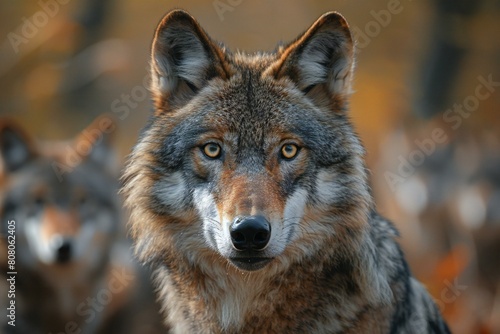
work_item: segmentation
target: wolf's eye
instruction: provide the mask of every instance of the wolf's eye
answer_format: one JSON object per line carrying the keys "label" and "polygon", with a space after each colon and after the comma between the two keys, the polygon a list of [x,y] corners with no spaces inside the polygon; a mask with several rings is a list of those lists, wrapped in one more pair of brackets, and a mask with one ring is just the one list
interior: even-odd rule
{"label": "wolf's eye", "polygon": [[40,195],[34,198],[34,204],[38,207],[42,207],[46,202],[45,198]]}
{"label": "wolf's eye", "polygon": [[216,159],[216,158],[220,157],[222,149],[221,148],[218,144],[212,143],[208,143],[202,147],[203,153],[208,157],[212,159]]}
{"label": "wolf's eye", "polygon": [[80,206],[84,206],[84,205],[88,204],[88,199],[85,195],[81,195],[77,200],[77,204]]}
{"label": "wolf's eye", "polygon": [[281,150],[281,154],[283,158],[288,159],[293,159],[297,154],[299,150],[299,148],[294,144],[286,144],[282,146]]}

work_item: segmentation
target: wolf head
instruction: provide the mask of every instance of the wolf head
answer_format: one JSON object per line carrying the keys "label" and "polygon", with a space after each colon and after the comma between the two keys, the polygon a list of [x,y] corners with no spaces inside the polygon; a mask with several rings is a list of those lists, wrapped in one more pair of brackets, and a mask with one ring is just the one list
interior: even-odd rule
{"label": "wolf head", "polygon": [[353,42],[347,23],[341,15],[334,12],[326,13],[294,41],[272,53],[245,54],[241,52],[233,53],[211,39],[192,16],[180,9],[167,14],[157,27],[152,47],[151,71],[152,79],[151,88],[156,109],[132,153],[124,175],[124,193],[131,212],[131,225],[139,256],[145,261],[160,261],[172,265],[180,256],[191,264],[230,263],[244,271],[279,268],[317,253],[321,249],[346,249],[354,244],[366,225],[366,218],[371,202],[362,160],[364,151],[349,122],[347,112],[354,60]]}
{"label": "wolf head", "polygon": [[18,263],[26,269],[41,266],[48,266],[62,272],[78,268],[75,272],[83,274],[97,267],[107,258],[108,248],[118,228],[119,220],[119,202],[115,193],[117,184],[110,167],[112,151],[109,146],[108,128],[112,125],[110,118],[102,118],[97,120],[80,134],[75,140],[66,142],[40,143],[34,140],[14,122],[6,120],[0,120],[0,175],[2,184],[1,195],[2,234],[7,235],[7,221],[15,221],[15,226]]}

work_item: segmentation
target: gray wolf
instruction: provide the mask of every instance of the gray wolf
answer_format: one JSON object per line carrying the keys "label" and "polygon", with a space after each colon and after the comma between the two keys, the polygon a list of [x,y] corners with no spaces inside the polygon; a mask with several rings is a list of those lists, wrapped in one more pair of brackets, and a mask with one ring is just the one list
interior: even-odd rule
{"label": "gray wolf", "polygon": [[[7,294],[2,294],[0,302],[3,311],[0,326],[2,333],[133,333],[130,329],[135,325],[124,320],[133,312],[135,317],[145,319],[133,307],[152,307],[151,315],[155,315],[153,289],[147,301],[147,290],[136,264],[127,257],[129,247],[123,246],[119,239],[122,222],[122,205],[117,195],[118,186],[111,142],[111,134],[115,127],[110,117],[103,116],[97,119],[72,141],[43,142],[34,139],[15,121],[0,119],[0,209],[2,221],[0,244],[2,285],[6,283],[5,273],[16,271],[13,299],[7,300]],[[15,259],[14,270],[8,270],[7,244],[15,244]],[[16,301],[15,319],[5,317],[6,305],[12,300]],[[15,225],[15,233],[9,233],[11,225]]]}
{"label": "gray wolf", "polygon": [[151,87],[155,108],[130,157],[123,176],[125,201],[130,211],[130,225],[138,258],[152,267],[165,313],[165,320],[172,333],[448,333],[447,327],[434,303],[422,285],[412,277],[396,239],[398,234],[392,224],[377,214],[368,185],[363,148],[349,121],[348,106],[354,63],[354,45],[348,25],[340,13],[327,12],[293,42],[278,47],[275,52],[250,54],[233,52],[211,39],[192,16],[181,10],[173,10],[161,20],[154,35],[151,62]]}

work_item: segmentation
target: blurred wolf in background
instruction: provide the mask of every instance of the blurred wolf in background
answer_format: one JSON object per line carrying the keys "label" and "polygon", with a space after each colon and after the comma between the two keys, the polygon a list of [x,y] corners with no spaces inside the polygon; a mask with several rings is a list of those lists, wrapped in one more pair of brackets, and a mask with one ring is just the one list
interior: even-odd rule
{"label": "blurred wolf in background", "polygon": [[377,214],[367,182],[367,173],[363,160],[364,150],[349,121],[347,112],[354,61],[354,46],[347,23],[339,13],[325,13],[309,29],[288,45],[280,46],[275,53],[232,53],[209,37],[192,16],[176,9],[165,16],[155,32],[152,49],[152,90],[156,108],[132,153],[124,174],[124,193],[131,212],[131,227],[139,258],[154,268],[167,323],[175,333],[449,333],[448,329],[434,303],[422,285],[412,277],[396,239],[398,234],[393,225]]}
{"label": "blurred wolf in background", "polygon": [[[121,205],[117,195],[117,181],[113,168],[113,151],[110,145],[110,133],[115,129],[110,117],[100,117],[74,140],[65,142],[39,143],[32,139],[15,123],[5,120],[0,121],[1,192],[2,243],[1,256],[2,276],[8,271],[16,271],[15,292],[16,314],[15,327],[6,323],[14,320],[3,315],[1,323],[3,333],[134,333],[132,321],[143,321],[145,325],[137,324],[135,333],[154,332],[155,317],[154,298],[143,285],[144,279],[127,257],[129,248],[121,245],[118,239],[121,228]],[[7,270],[6,244],[8,224],[15,220],[15,236],[16,258],[15,270]],[[147,320],[137,310],[149,308]],[[6,296],[2,295],[2,314],[6,311]]]}

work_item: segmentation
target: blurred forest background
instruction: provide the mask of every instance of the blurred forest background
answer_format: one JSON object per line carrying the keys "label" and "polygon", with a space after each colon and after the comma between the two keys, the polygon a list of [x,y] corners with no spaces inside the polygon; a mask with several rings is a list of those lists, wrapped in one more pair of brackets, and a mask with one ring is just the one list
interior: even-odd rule
{"label": "blurred forest background", "polygon": [[174,8],[185,8],[195,17],[213,38],[223,42],[232,50],[273,50],[277,42],[292,40],[324,12],[336,9],[346,17],[358,42],[357,65],[351,108],[351,117],[367,149],[367,163],[371,170],[372,186],[380,212],[395,222],[402,234],[401,241],[415,275],[427,285],[455,333],[500,333],[500,61],[500,0],[441,0],[277,1],[221,0],[210,1],[50,0],[33,1],[1,0],[0,9],[0,115],[16,119],[30,132],[40,139],[63,139],[73,137],[99,115],[109,113],[116,118],[115,146],[122,162],[134,143],[152,107],[147,93],[149,50],[153,32],[163,13]]}

